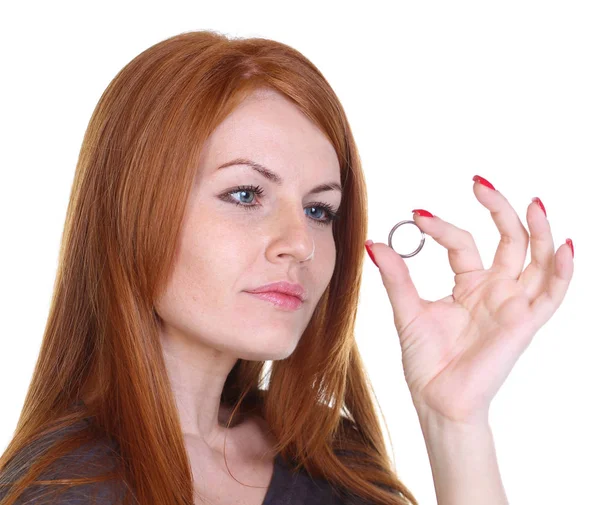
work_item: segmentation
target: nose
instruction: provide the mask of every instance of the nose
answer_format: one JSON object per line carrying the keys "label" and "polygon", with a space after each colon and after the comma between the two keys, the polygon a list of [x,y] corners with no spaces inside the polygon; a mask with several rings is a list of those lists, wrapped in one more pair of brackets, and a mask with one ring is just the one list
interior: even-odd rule
{"label": "nose", "polygon": [[299,212],[297,206],[288,205],[287,207],[282,205],[281,209],[278,213],[275,221],[273,234],[267,253],[271,260],[277,261],[277,258],[288,256],[292,256],[298,261],[304,261],[313,254],[315,245],[313,236],[314,232],[311,228],[304,208]]}

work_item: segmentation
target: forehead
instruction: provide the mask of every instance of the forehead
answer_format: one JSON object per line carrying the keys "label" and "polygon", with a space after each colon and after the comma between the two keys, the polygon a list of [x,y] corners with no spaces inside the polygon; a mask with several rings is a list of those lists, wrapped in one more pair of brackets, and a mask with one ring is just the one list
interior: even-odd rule
{"label": "forehead", "polygon": [[288,173],[306,172],[333,180],[340,180],[340,168],[335,150],[325,135],[289,100],[274,91],[250,96],[238,107],[212,132],[203,149],[203,161],[207,163],[209,171],[214,171],[221,164],[239,157],[249,158],[269,167],[279,173]]}

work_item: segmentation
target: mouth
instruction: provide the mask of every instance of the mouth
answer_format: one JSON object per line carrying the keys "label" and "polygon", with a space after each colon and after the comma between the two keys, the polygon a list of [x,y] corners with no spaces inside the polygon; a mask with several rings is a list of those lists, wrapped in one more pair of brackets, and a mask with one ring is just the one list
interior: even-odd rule
{"label": "mouth", "polygon": [[302,301],[306,301],[307,297],[307,293],[305,289],[301,284],[285,280],[279,281],[269,283],[254,289],[247,290],[252,293],[259,293],[272,292],[279,293],[290,296],[294,296],[298,298]]}
{"label": "mouth", "polygon": [[289,311],[295,311],[301,308],[304,302],[300,298],[295,296],[273,291],[259,293],[247,292],[249,294],[257,298],[267,302],[278,308]]}

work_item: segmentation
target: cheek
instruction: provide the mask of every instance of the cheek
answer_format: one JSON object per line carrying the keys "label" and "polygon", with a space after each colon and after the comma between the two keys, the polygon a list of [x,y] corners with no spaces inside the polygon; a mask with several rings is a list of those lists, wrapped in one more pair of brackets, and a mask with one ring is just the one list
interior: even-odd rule
{"label": "cheek", "polygon": [[314,285],[320,289],[322,293],[329,283],[335,269],[336,259],[336,250],[333,238],[330,239],[321,243],[317,243],[315,249],[315,262],[311,269],[309,269]]}
{"label": "cheek", "polygon": [[181,244],[179,260],[179,264],[181,275],[179,281],[184,284],[186,290],[202,297],[222,298],[219,293],[231,292],[245,265],[245,260],[248,256],[251,247],[252,237],[246,228],[237,228],[222,220],[212,219],[197,222],[201,223],[186,230],[185,237]]}
{"label": "cheek", "polygon": [[212,319],[209,315],[225,310],[232,302],[232,294],[235,287],[235,267],[240,263],[238,248],[218,246],[219,240],[211,240],[205,228],[202,233],[187,233],[179,245],[174,265],[167,289],[157,305],[161,308],[164,317],[174,326],[182,325],[181,329],[189,330],[194,327],[202,326]]}

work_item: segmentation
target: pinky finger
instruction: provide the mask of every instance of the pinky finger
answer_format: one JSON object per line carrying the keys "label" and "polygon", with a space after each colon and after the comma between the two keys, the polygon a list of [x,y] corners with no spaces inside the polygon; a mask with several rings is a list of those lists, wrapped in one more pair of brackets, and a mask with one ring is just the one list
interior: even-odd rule
{"label": "pinky finger", "polygon": [[539,328],[548,321],[563,301],[573,275],[574,268],[573,253],[571,247],[568,243],[564,243],[557,251],[555,255],[554,270],[553,274],[547,284],[547,289],[540,294],[531,304],[532,311],[536,320],[536,327]]}

